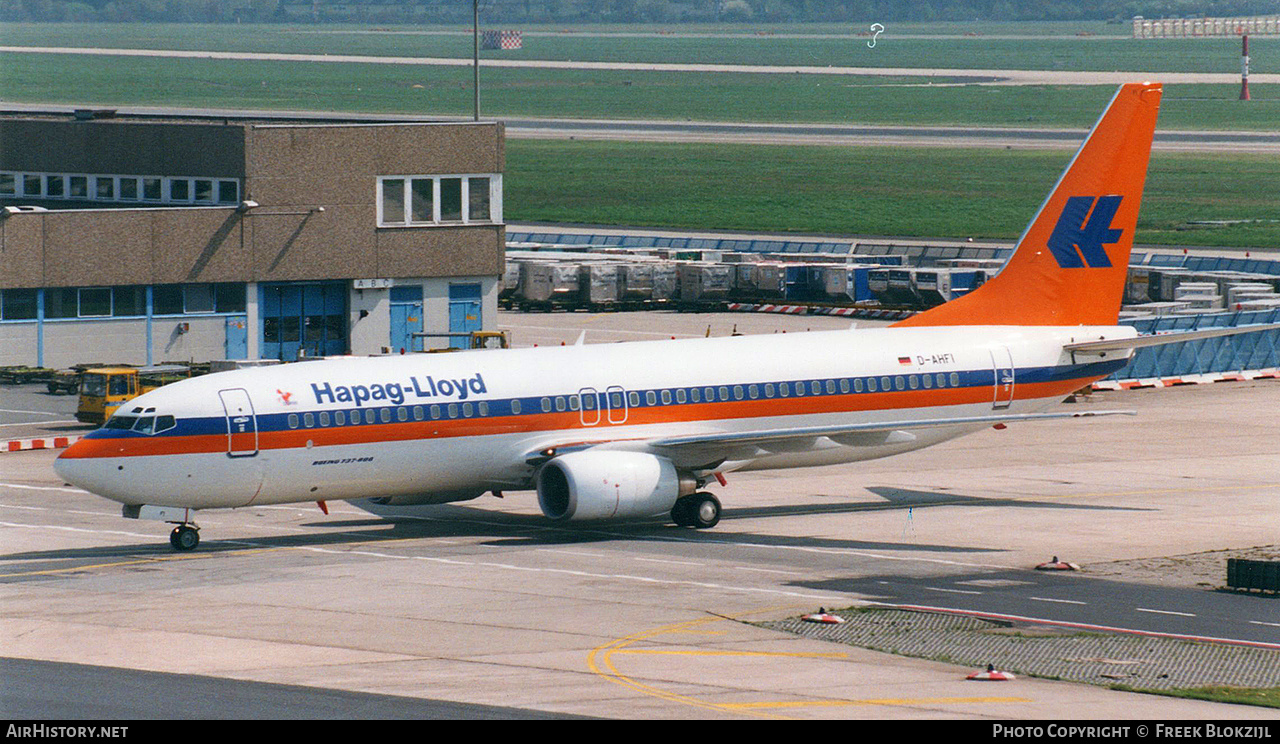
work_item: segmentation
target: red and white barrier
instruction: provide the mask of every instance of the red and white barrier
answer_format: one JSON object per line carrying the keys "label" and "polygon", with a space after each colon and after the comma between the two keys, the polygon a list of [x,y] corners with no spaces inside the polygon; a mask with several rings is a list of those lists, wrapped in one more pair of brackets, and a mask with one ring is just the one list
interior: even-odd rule
{"label": "red and white barrier", "polygon": [[763,312],[783,314],[798,314],[829,315],[880,320],[901,320],[913,314],[911,311],[862,308],[795,305],[740,303],[735,302],[727,304],[727,310],[734,312]]}
{"label": "red and white barrier", "polygon": [[8,452],[49,449],[60,449],[68,447],[80,438],[80,436],[62,436],[56,437],[13,440],[0,442],[0,452]]}
{"label": "red and white barrier", "polygon": [[1280,379],[1280,369],[1270,368],[1266,369],[1186,375],[1161,378],[1140,378],[1120,380],[1103,380],[1092,384],[1093,390],[1126,390],[1140,388],[1156,388],[1192,384],[1204,384],[1229,381],[1242,381],[1260,379]]}

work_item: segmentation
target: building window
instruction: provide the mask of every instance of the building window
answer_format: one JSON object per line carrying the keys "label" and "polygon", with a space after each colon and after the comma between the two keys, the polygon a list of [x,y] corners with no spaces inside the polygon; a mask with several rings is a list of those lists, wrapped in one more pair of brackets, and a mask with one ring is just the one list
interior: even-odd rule
{"label": "building window", "polygon": [[112,288],[81,288],[79,292],[79,317],[105,317],[111,315],[112,305]]}
{"label": "building window", "polygon": [[468,180],[469,203],[468,212],[470,221],[490,221],[490,202],[491,198],[490,185],[490,179],[486,177],[473,177]]}
{"label": "building window", "polygon": [[142,286],[118,286],[112,288],[112,315],[116,317],[141,316],[146,315],[146,288]]}
{"label": "building window", "polygon": [[[139,200],[164,203],[235,204],[239,202],[239,181],[228,179],[174,177],[167,179],[159,176],[55,174],[0,172],[0,196],[19,196],[106,202]],[[169,188],[166,196],[166,180]]]}
{"label": "building window", "polygon": [[37,316],[37,289],[5,289],[0,294],[0,320],[34,320]]}
{"label": "building window", "polygon": [[233,180],[218,180],[218,195],[217,202],[225,204],[235,204],[239,202],[239,197],[238,182]]}
{"label": "building window", "polygon": [[75,318],[78,314],[78,291],[74,288],[50,288],[45,290],[44,314],[47,319]]}
{"label": "building window", "polygon": [[440,198],[440,221],[463,221],[462,200],[462,178],[443,178],[439,180]]}
{"label": "building window", "polygon": [[435,221],[434,210],[434,180],[426,178],[416,178],[411,181],[412,185],[411,194],[411,221],[417,223],[427,223]]}
{"label": "building window", "polygon": [[501,221],[500,197],[500,176],[490,175],[424,176],[407,176],[383,177],[377,178],[378,225],[383,226],[490,223]]}
{"label": "building window", "polygon": [[214,312],[214,296],[212,284],[191,284],[183,286],[183,310],[187,313],[207,313]]}
{"label": "building window", "polygon": [[160,315],[183,314],[183,294],[181,285],[158,285],[153,288],[153,314]]}

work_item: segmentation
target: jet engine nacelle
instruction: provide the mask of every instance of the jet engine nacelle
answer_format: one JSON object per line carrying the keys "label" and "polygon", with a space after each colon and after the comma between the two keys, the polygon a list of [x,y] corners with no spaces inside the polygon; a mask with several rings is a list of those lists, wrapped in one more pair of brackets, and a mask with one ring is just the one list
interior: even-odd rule
{"label": "jet engine nacelle", "polygon": [[649,516],[669,512],[679,497],[695,491],[696,485],[691,478],[681,478],[670,460],[650,454],[614,451],[585,451],[559,456],[545,463],[537,473],[536,486],[540,506],[544,515],[555,520],[595,520]]}

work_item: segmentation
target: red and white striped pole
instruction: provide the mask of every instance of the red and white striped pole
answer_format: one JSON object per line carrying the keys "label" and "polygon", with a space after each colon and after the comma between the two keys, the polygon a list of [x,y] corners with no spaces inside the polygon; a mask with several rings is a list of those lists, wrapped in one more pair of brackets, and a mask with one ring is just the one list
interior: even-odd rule
{"label": "red and white striped pole", "polygon": [[1239,100],[1244,101],[1250,100],[1250,96],[1248,88],[1248,68],[1249,64],[1248,45],[1248,34],[1242,35],[1242,85]]}

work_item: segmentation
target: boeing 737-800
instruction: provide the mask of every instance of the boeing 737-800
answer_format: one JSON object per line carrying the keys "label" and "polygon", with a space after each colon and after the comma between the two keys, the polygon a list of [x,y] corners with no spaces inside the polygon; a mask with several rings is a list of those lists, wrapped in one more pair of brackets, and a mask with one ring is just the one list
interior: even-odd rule
{"label": "boeing 737-800", "polygon": [[1041,412],[1081,387],[1123,368],[1139,340],[1133,327],[1116,326],[1161,93],[1159,84],[1122,85],[1022,237],[1001,274],[966,296],[887,328],[365,358],[342,358],[220,373],[178,382],[138,397],[56,459],[55,468],[65,481],[124,504],[124,515],[173,521],[172,545],[183,551],[199,543],[192,517],[196,510],[371,497],[384,504],[431,504],[473,499],[488,491],[536,490],[542,512],[554,521],[635,518],[669,513],[679,525],[706,528],[717,524],[721,502],[700,488],[727,472],[854,462],[923,448],[1000,422],[1068,416]]}

